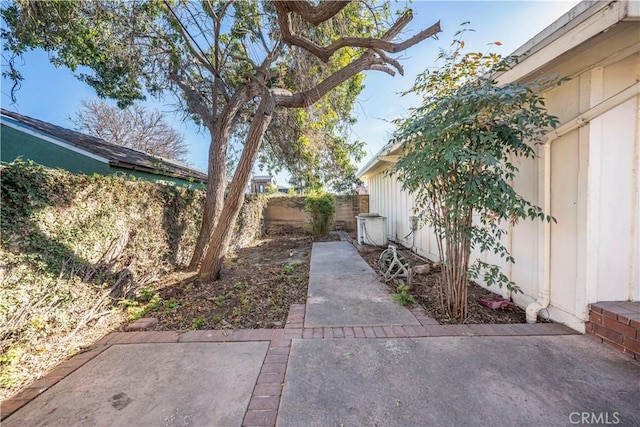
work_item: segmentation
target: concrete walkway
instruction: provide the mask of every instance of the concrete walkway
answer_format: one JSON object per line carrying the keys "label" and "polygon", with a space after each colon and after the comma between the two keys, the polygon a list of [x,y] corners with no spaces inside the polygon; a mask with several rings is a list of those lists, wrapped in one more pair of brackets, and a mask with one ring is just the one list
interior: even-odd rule
{"label": "concrete walkway", "polygon": [[[277,426],[439,426],[443,425],[466,426],[572,425],[586,413],[622,425],[640,425],[640,365],[602,346],[559,325],[438,325],[419,311],[410,312],[393,301],[387,287],[377,280],[374,273],[350,244],[344,242],[314,243],[312,254],[309,293],[304,328],[306,338],[320,338],[318,330],[322,329],[324,340],[293,340],[277,422]],[[332,325],[332,328],[315,328],[319,325]]]}
{"label": "concrete walkway", "polygon": [[345,340],[297,340],[293,342],[278,419],[278,426],[520,426],[567,426],[580,419],[582,413],[605,414],[610,421],[619,420],[619,425],[640,426],[640,369],[637,364],[583,336],[486,337],[440,337],[407,339]]}
{"label": "concrete walkway", "polygon": [[167,332],[122,332],[110,334],[88,351],[76,356],[1,405],[2,423],[9,426],[39,425],[232,426],[451,426],[575,425],[580,424],[640,425],[640,364],[558,324],[514,325],[439,325],[419,310],[408,310],[399,306],[348,242],[315,243],[312,252],[308,305],[292,305],[284,330],[259,330]]}
{"label": "concrete walkway", "polygon": [[325,242],[314,244],[311,259],[307,305],[305,321],[305,327],[362,325],[369,326],[398,325],[420,325],[415,316],[395,302],[387,287],[379,281],[375,272],[358,253],[354,246],[345,242]]}

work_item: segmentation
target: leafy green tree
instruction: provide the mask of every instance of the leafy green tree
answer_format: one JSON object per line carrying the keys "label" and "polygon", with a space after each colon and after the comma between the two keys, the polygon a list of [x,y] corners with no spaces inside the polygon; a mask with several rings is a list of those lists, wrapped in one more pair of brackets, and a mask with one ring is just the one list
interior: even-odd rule
{"label": "leafy green tree", "polygon": [[[348,111],[350,99],[361,87],[360,72],[379,69],[392,75],[403,70],[399,62],[388,55],[401,52],[439,32],[439,22],[401,42],[393,42],[413,17],[409,10],[393,19],[386,3],[377,6],[364,2],[335,1],[316,4],[306,1],[232,1],[134,0],[125,2],[72,0],[52,2],[15,0],[1,9],[6,26],[2,33],[5,49],[16,55],[39,47],[48,52],[53,63],[76,71],[79,78],[95,88],[98,96],[117,99],[120,106],[127,106],[136,100],[170,91],[176,95],[186,114],[209,131],[211,138],[206,196],[202,228],[191,264],[202,280],[215,280],[218,276],[251,173],[264,139],[273,147],[300,144],[302,139],[295,138],[296,114],[285,114],[288,109],[301,109],[308,115],[303,121],[306,126],[324,116],[333,121],[331,111]],[[227,156],[231,141],[241,141],[242,151],[225,198]],[[11,62],[6,74],[15,79],[22,77]]]}
{"label": "leafy green tree", "polygon": [[440,68],[426,71],[418,77],[412,91],[422,96],[424,102],[405,120],[401,120],[392,140],[403,144],[403,154],[392,171],[402,183],[404,189],[415,193],[417,209],[422,211],[421,216],[435,231],[442,265],[440,282],[443,290],[443,306],[452,318],[463,322],[467,315],[467,291],[469,279],[482,277],[488,285],[497,284],[513,291],[520,290],[497,266],[477,260],[470,264],[471,250],[477,248],[482,252],[491,251],[513,264],[514,260],[500,239],[505,235],[504,223],[514,224],[523,218],[553,220],[517,193],[511,183],[518,170],[515,159],[536,157],[535,145],[540,144],[546,132],[557,125],[559,119],[547,113],[540,92],[542,86],[560,83],[558,79],[551,78],[524,84],[513,83],[498,85],[493,76],[508,69],[516,58],[502,58],[498,55],[473,52],[463,54],[464,40],[456,39],[451,52],[442,52],[438,57],[445,62]]}

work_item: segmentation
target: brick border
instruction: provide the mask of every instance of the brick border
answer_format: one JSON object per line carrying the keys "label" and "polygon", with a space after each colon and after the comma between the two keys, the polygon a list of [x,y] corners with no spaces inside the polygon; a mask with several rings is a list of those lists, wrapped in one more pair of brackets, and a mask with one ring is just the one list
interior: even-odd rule
{"label": "brick border", "polygon": [[242,423],[242,427],[271,426],[275,425],[280,404],[284,380],[290,353],[291,339],[301,339],[303,335],[303,329],[304,317],[306,308],[304,304],[294,304],[290,308],[284,329],[275,330],[273,334],[246,412]]}
{"label": "brick border", "polygon": [[147,331],[125,332],[113,332],[104,337],[91,347],[63,362],[42,377],[7,399],[0,403],[0,421],[4,420],[42,393],[113,345],[124,344],[159,343],[208,342],[242,342],[271,341],[277,331],[283,331],[275,329],[254,329],[252,330],[198,330],[181,333],[173,331]]}
{"label": "brick border", "polygon": [[303,328],[302,339],[349,339],[360,338],[369,339],[392,338],[412,338],[450,336],[542,336],[565,335],[580,335],[580,333],[563,325],[554,323],[539,323],[537,324],[488,324],[466,325],[409,325],[375,326],[324,327]]}
{"label": "brick border", "polygon": [[0,421],[4,420],[18,410],[64,378],[107,349],[108,345],[98,344],[82,352],[63,362],[42,377],[12,396],[0,403]]}

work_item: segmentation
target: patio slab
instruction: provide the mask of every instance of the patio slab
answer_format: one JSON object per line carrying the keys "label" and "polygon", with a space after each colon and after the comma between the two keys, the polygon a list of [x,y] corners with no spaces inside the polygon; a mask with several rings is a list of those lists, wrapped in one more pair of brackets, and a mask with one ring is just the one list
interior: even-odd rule
{"label": "patio slab", "polygon": [[396,303],[387,286],[380,282],[376,274],[349,242],[323,242],[313,244],[311,260],[305,327],[336,326],[420,325],[409,310]]}
{"label": "patio slab", "polygon": [[585,413],[602,416],[619,425],[640,425],[640,412],[637,405],[640,400],[640,365],[597,344],[583,336],[525,337],[451,337],[404,339],[344,340],[293,340],[277,425],[283,427],[293,426],[362,425],[407,426],[432,425],[573,425]]}
{"label": "patio slab", "polygon": [[268,347],[268,342],[226,343],[132,344],[114,345],[58,383],[2,422],[5,427],[35,425],[140,426],[180,425],[241,425]]}

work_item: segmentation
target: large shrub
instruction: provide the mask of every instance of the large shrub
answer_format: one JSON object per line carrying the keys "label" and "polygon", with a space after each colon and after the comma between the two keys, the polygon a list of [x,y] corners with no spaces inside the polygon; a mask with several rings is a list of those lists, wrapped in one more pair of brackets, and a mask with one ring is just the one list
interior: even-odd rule
{"label": "large shrub", "polygon": [[419,76],[412,91],[422,96],[423,102],[408,119],[401,121],[393,140],[403,143],[403,155],[393,170],[403,185],[403,189],[413,192],[422,217],[436,233],[440,258],[442,262],[441,278],[443,305],[452,318],[462,322],[466,318],[468,279],[482,277],[487,284],[505,285],[512,291],[520,290],[497,266],[478,260],[471,262],[470,255],[473,248],[478,248],[481,252],[490,251],[510,262],[515,261],[501,241],[506,232],[503,223],[515,223],[524,218],[550,220],[540,209],[519,195],[511,185],[518,170],[515,164],[517,158],[535,158],[535,146],[542,143],[543,135],[558,124],[558,119],[546,112],[540,87],[561,82],[554,78],[523,84],[513,83],[498,85],[493,76],[508,69],[515,59],[474,52],[463,54],[464,41],[456,39],[454,51],[439,55],[445,61],[441,68],[426,71]]}
{"label": "large shrub", "polygon": [[18,161],[0,167],[1,178],[0,307],[0,386],[2,399],[26,382],[37,377],[82,346],[91,344],[100,334],[113,329],[126,320],[117,302],[132,296],[141,288],[186,263],[192,251],[201,216],[203,191],[172,187],[121,177],[76,175]]}
{"label": "large shrub", "polygon": [[311,221],[310,225],[312,234],[317,237],[325,236],[329,233],[335,214],[335,200],[334,196],[328,193],[320,191],[313,191],[305,198],[305,211],[309,214]]}
{"label": "large shrub", "polygon": [[[193,251],[201,220],[204,191],[156,184],[127,177],[77,175],[17,161],[1,165],[0,259],[0,400],[5,398],[26,383],[38,377],[83,346],[90,344],[128,320],[127,302],[148,294],[153,282],[187,264]],[[250,197],[239,217],[234,237],[238,248],[259,235],[264,198]]]}

